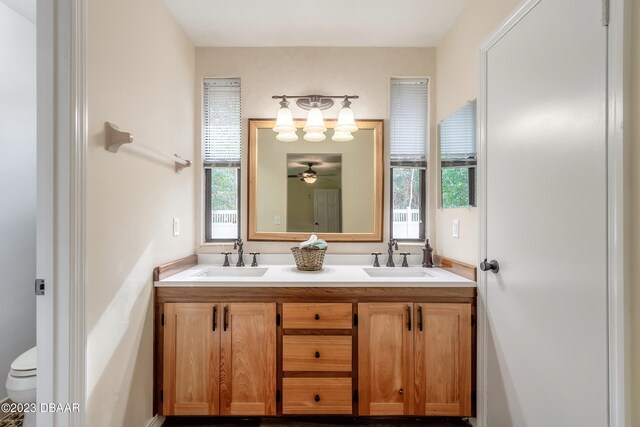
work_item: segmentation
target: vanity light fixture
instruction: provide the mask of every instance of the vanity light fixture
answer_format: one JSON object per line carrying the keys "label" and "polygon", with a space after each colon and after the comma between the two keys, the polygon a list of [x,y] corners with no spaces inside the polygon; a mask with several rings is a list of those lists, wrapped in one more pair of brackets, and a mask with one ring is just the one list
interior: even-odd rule
{"label": "vanity light fixture", "polygon": [[290,109],[288,108],[289,102],[286,97],[282,97],[280,104],[280,108],[277,115],[276,124],[273,130],[279,134],[275,137],[280,141],[287,142],[296,141],[298,138],[296,134],[296,129]]}
{"label": "vanity light fixture", "polygon": [[305,133],[304,139],[311,142],[318,142],[322,141],[326,139],[324,133],[327,129],[324,124],[324,120],[321,109],[314,107],[309,110],[306,123],[303,129]]}
{"label": "vanity light fixture", "polygon": [[351,132],[341,131],[334,130],[334,134],[331,139],[337,142],[345,142],[353,140],[354,138]]}
{"label": "vanity light fixture", "polygon": [[341,102],[342,107],[339,113],[338,121],[335,127],[335,131],[338,132],[350,133],[359,130],[355,124],[354,113],[350,107],[351,103],[346,96],[342,103]]}
{"label": "vanity light fixture", "polygon": [[342,107],[340,111],[332,140],[337,141],[349,141],[353,139],[351,133],[359,130],[355,124],[354,114],[350,107],[351,103],[350,99],[357,99],[360,97],[356,95],[330,96],[320,95],[290,96],[286,95],[273,95],[272,99],[281,99],[280,103],[280,110],[278,111],[276,123],[273,130],[279,134],[276,137],[279,141],[288,142],[296,141],[298,138],[287,98],[295,98],[298,106],[303,109],[309,111],[304,129],[305,132],[304,139],[311,142],[319,142],[327,139],[324,133],[327,129],[324,123],[322,111],[331,108],[334,104],[333,98],[344,99],[341,103]]}

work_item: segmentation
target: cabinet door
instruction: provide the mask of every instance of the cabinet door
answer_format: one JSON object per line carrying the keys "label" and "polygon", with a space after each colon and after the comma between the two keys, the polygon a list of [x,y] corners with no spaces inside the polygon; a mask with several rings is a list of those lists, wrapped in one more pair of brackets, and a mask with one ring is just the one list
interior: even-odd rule
{"label": "cabinet door", "polygon": [[358,308],[359,321],[358,332],[359,394],[359,415],[411,415],[413,410],[412,398],[413,390],[413,344],[411,318],[412,303],[359,303]]}
{"label": "cabinet door", "polygon": [[221,334],[220,389],[221,415],[276,415],[276,409],[276,307],[275,303],[234,303],[232,304],[223,304],[223,326]]}
{"label": "cabinet door", "polygon": [[210,303],[167,303],[165,307],[164,350],[164,394],[163,411],[164,415],[217,415],[219,411],[218,387],[219,383],[220,328],[216,326],[214,314],[218,312],[218,306]]}
{"label": "cabinet door", "polygon": [[451,303],[427,303],[423,304],[415,304],[416,319],[415,342],[416,415],[464,416],[471,416],[471,385],[472,363],[471,322],[471,304]]}

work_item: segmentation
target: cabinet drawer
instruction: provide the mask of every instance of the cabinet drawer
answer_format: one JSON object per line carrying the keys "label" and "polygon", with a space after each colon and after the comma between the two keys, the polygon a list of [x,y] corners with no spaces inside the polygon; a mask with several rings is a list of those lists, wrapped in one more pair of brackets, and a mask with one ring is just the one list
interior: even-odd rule
{"label": "cabinet drawer", "polygon": [[352,305],[348,303],[283,303],[283,327],[291,329],[352,329]]}
{"label": "cabinet drawer", "polygon": [[352,383],[350,378],[283,378],[283,414],[352,414]]}
{"label": "cabinet drawer", "polygon": [[313,336],[285,335],[283,338],[283,371],[346,371],[348,372],[352,370],[352,336]]}

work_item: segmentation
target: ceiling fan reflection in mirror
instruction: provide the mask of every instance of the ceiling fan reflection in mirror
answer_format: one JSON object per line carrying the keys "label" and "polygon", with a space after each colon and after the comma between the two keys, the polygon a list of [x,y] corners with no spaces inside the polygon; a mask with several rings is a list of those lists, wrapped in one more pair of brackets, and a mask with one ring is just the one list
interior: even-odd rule
{"label": "ceiling fan reflection in mirror", "polygon": [[288,175],[289,178],[298,178],[302,181],[307,182],[305,183],[311,184],[315,183],[318,177],[317,173],[316,171],[312,169],[313,164],[314,163],[311,162],[307,163],[308,167],[308,169],[304,171],[294,175]]}
{"label": "ceiling fan reflection in mirror", "polygon": [[[312,162],[307,162],[308,169],[307,169],[302,172],[295,174],[288,175],[288,178],[297,178],[301,181],[303,181],[308,184],[312,184],[315,183],[319,176],[316,170],[313,169],[314,163]],[[335,176],[335,174],[324,174],[321,176]]]}

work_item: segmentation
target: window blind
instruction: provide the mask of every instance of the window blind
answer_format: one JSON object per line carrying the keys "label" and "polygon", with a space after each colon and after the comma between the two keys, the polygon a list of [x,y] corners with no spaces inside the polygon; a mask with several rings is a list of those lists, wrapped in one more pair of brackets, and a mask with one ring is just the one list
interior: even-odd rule
{"label": "window blind", "polygon": [[241,94],[240,79],[204,79],[203,106],[204,164],[210,166],[240,166],[241,158]]}
{"label": "window blind", "polygon": [[476,100],[470,102],[450,116],[441,122],[439,129],[440,139],[440,153],[442,162],[475,162],[477,157],[476,142]]}
{"label": "window blind", "polygon": [[428,113],[428,79],[391,79],[390,142],[391,165],[405,165],[426,166],[427,127]]}

